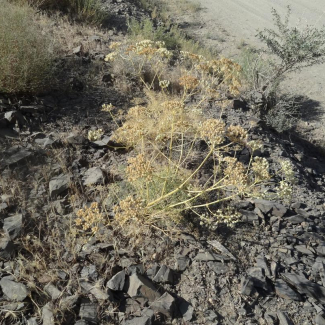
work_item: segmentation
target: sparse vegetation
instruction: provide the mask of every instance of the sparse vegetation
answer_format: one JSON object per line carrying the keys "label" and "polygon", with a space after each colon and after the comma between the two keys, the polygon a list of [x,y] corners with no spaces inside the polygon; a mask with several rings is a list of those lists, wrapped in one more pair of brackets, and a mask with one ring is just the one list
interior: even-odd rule
{"label": "sparse vegetation", "polygon": [[8,93],[36,93],[47,89],[52,76],[54,66],[53,63],[53,40],[42,34],[42,31],[35,19],[35,11],[31,8],[27,6],[20,6],[12,4],[5,0],[1,0],[0,23],[0,91]]}
{"label": "sparse vegetation", "polygon": [[268,50],[262,49],[255,49],[249,48],[244,50],[240,61],[243,67],[243,75],[251,90],[260,93],[261,98],[256,102],[255,98],[251,98],[253,104],[260,112],[261,116],[271,125],[276,126],[277,130],[285,131],[291,129],[296,123],[299,109],[296,101],[285,102],[284,98],[289,96],[284,96],[280,94],[280,83],[283,81],[287,74],[293,71],[298,71],[307,67],[325,62],[325,29],[319,29],[309,26],[303,27],[297,26],[291,27],[289,23],[291,10],[288,6],[287,16],[283,20],[274,8],[272,11],[275,29],[266,29],[259,32],[257,36],[266,46]]}
{"label": "sparse vegetation", "polygon": [[100,7],[100,4],[98,0],[11,0],[14,2],[21,4],[27,4],[33,7],[38,8],[42,10],[59,11],[63,12],[69,15],[74,19],[82,23],[100,24],[107,15],[108,14],[104,14]]}
{"label": "sparse vegetation", "polygon": [[[237,213],[223,213],[228,207],[229,201],[235,197],[264,196],[260,191],[260,184],[270,180],[268,161],[263,158],[257,158],[245,166],[237,160],[236,152],[244,146],[250,147],[253,151],[257,149],[255,142],[247,142],[247,133],[241,126],[227,125],[219,118],[210,118],[206,108],[209,101],[214,100],[218,105],[220,115],[227,101],[226,93],[235,95],[239,93],[240,84],[239,80],[240,66],[225,58],[209,61],[202,56],[186,52],[181,52],[178,62],[180,74],[177,83],[165,80],[168,61],[174,55],[165,48],[163,42],[146,40],[129,46],[117,45],[115,52],[108,55],[107,60],[113,64],[119,58],[126,62],[133,70],[128,70],[129,75],[137,76],[147,90],[148,106],[136,106],[130,109],[122,126],[115,131],[112,139],[133,149],[134,157],[130,158],[124,173],[129,185],[124,191],[115,188],[115,198],[117,205],[115,209],[115,219],[125,228],[139,232],[139,226],[155,226],[164,229],[171,221],[180,222],[186,210],[199,217],[201,223],[210,226],[214,229],[219,222],[233,223],[236,219]],[[203,184],[196,175],[210,171]],[[199,148],[203,140],[205,145]],[[160,90],[154,94],[153,89]],[[146,77],[150,72],[150,78]]]}

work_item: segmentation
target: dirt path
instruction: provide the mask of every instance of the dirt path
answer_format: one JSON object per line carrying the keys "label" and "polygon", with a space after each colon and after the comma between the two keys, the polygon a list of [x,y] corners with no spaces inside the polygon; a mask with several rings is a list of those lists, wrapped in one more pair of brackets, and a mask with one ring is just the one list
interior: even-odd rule
{"label": "dirt path", "polygon": [[[234,58],[240,54],[241,49],[245,44],[258,47],[262,45],[255,36],[258,29],[270,28],[273,27],[271,9],[275,8],[281,16],[285,16],[288,4],[292,7],[291,24],[301,26],[308,24],[321,28],[325,23],[325,0],[278,0],[194,0],[200,3],[202,8],[197,14],[196,23],[189,28],[196,36],[210,46],[217,47],[223,55]],[[305,69],[298,74],[292,74],[284,84],[285,89],[295,94],[303,95],[308,97],[313,106],[319,105],[319,110],[324,112],[324,113],[316,116],[316,113],[306,114],[305,123],[301,126],[310,131],[310,138],[316,137],[325,144],[325,65],[312,67]]]}

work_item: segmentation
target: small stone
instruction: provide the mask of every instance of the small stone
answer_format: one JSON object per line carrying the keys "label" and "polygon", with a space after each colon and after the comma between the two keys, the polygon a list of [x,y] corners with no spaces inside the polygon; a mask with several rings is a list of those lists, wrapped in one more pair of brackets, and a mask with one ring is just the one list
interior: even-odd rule
{"label": "small stone", "polygon": [[255,268],[251,268],[248,270],[248,274],[253,282],[254,286],[255,287],[263,289],[267,291],[269,288],[268,283],[267,285],[264,269],[263,269],[259,267],[253,267]]}
{"label": "small stone", "polygon": [[25,285],[5,278],[1,278],[0,285],[3,292],[8,298],[9,300],[14,301],[22,301],[27,297],[28,293],[27,289]]}
{"label": "small stone", "polygon": [[5,161],[5,165],[10,166],[17,164],[24,161],[29,157],[30,157],[32,153],[30,151],[22,149],[18,152],[12,155],[7,159]]}
{"label": "small stone", "polygon": [[323,313],[319,313],[321,314],[317,314],[315,318],[315,324],[318,325],[325,325],[325,318]]}
{"label": "small stone", "polygon": [[283,273],[282,276],[284,280],[290,284],[290,285],[295,287],[300,294],[304,294],[321,302],[321,303],[325,303],[325,289],[324,287],[306,279],[303,276],[292,273]]}
{"label": "small stone", "polygon": [[306,220],[303,216],[299,215],[294,215],[296,216],[292,216],[285,219],[287,221],[294,225],[299,224],[300,224]]}
{"label": "small stone", "polygon": [[209,268],[213,270],[215,274],[220,275],[225,274],[229,271],[229,267],[225,264],[220,262],[213,262],[211,261],[206,264],[210,267]]}
{"label": "small stone", "polygon": [[88,169],[85,174],[83,180],[83,182],[85,186],[95,184],[101,185],[99,184],[104,184],[104,179],[105,179],[103,171],[98,167],[93,167],[89,169]]}
{"label": "small stone", "polygon": [[255,289],[253,280],[248,276],[244,277],[242,277],[241,282],[241,286],[240,284],[241,290],[241,294],[248,296],[252,296],[256,291]]}
{"label": "small stone", "polygon": [[277,314],[279,321],[279,325],[294,325],[294,324],[291,320],[286,312],[278,311]]}
{"label": "small stone", "polygon": [[180,271],[185,271],[188,266],[190,265],[191,259],[189,257],[185,256],[180,256],[176,258],[175,268]]}
{"label": "small stone", "polygon": [[263,199],[256,199],[255,201],[254,199],[255,206],[258,208],[265,214],[271,213],[274,216],[282,218],[286,213],[287,211],[287,208],[281,204],[279,203],[274,202],[265,200]]}
{"label": "small stone", "polygon": [[81,271],[81,278],[83,279],[92,280],[96,281],[98,276],[98,271],[97,273],[96,266],[92,264],[88,266],[84,266]]}
{"label": "small stone", "polygon": [[299,293],[295,292],[291,287],[289,287],[287,283],[281,279],[277,279],[275,283],[275,290],[276,294],[282,298],[290,300],[301,301],[301,297]]}
{"label": "small stone", "polygon": [[133,319],[125,321],[124,325],[151,325],[152,323],[152,317],[147,316],[143,316],[141,317],[134,317]]}
{"label": "small stone", "polygon": [[155,301],[157,299],[161,296],[160,294],[150,280],[141,275],[137,274],[132,274],[129,278],[129,280],[127,292],[130,297],[136,297],[141,296],[146,298],[151,302]]}
{"label": "small stone", "polygon": [[98,305],[95,303],[88,302],[84,302],[80,304],[79,316],[80,318],[85,320],[91,323],[97,323],[97,311]]}
{"label": "small stone", "polygon": [[42,316],[43,324],[50,325],[54,325],[55,323],[54,321],[53,306],[51,303],[47,303],[42,309]]}
{"label": "small stone", "polygon": [[305,255],[313,255],[313,251],[315,250],[311,249],[313,248],[309,249],[304,245],[296,245],[295,248],[297,251]]}
{"label": "small stone", "polygon": [[120,271],[115,275],[108,281],[107,286],[108,288],[114,291],[122,291],[124,287],[125,283],[125,275],[126,277],[125,271]]}
{"label": "small stone", "polygon": [[173,283],[173,274],[172,270],[165,265],[162,265],[161,267],[153,279],[153,281],[160,283]]}
{"label": "small stone", "polygon": [[176,306],[176,302],[175,298],[168,293],[166,291],[160,298],[153,302],[150,306],[154,311],[161,313],[167,317],[172,318],[174,314]]}
{"label": "small stone", "polygon": [[4,221],[3,228],[6,235],[12,239],[13,239],[17,238],[20,234],[22,229],[22,214],[18,214],[11,217],[5,218]]}
{"label": "small stone", "polygon": [[207,251],[205,252],[200,252],[195,256],[194,260],[198,261],[202,261],[206,262],[211,261],[229,261],[230,259],[229,257],[222,255],[214,253]]}
{"label": "small stone", "polygon": [[27,321],[27,325],[38,325],[38,322],[36,317],[31,317],[33,318],[29,318]]}
{"label": "small stone", "polygon": [[186,322],[190,322],[192,320],[193,316],[194,310],[193,306],[189,303],[187,301],[183,300],[179,306],[179,310],[182,316],[184,321]]}
{"label": "small stone", "polygon": [[224,246],[218,241],[216,240],[211,240],[213,241],[208,241],[208,245],[209,244],[215,248],[219,251],[224,255],[228,256],[231,259],[235,261],[236,261],[236,259],[234,255]]}
{"label": "small stone", "polygon": [[61,291],[56,288],[53,284],[50,283],[48,284],[44,287],[45,292],[51,296],[52,300],[54,300],[58,299],[61,295],[62,294]]}
{"label": "small stone", "polygon": [[49,187],[50,195],[52,198],[64,192],[69,188],[70,182],[70,177],[67,175],[63,175],[62,173],[62,175],[52,178],[50,182],[49,183]]}
{"label": "small stone", "polygon": [[86,290],[87,293],[91,293],[97,300],[108,300],[111,298],[109,294],[101,289],[101,288],[97,286],[85,281],[81,281],[80,284],[83,289]]}
{"label": "small stone", "polygon": [[0,260],[8,260],[12,258],[14,256],[15,252],[15,247],[13,243],[9,238],[3,237],[4,238],[0,239]]}
{"label": "small stone", "polygon": [[73,295],[71,296],[65,297],[60,300],[60,308],[62,308],[62,310],[70,310],[74,309],[77,304],[79,297],[78,295]]}

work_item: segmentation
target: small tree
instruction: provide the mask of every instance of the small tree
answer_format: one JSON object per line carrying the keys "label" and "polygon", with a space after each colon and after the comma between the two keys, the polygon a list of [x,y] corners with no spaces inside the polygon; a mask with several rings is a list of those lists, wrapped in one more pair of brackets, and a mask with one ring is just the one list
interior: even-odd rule
{"label": "small tree", "polygon": [[274,9],[272,9],[273,20],[276,28],[276,30],[270,29],[265,29],[259,32],[257,36],[261,41],[265,43],[269,51],[280,59],[280,61],[273,61],[274,70],[262,87],[264,94],[267,95],[274,84],[279,82],[282,77],[289,72],[300,70],[300,69],[325,62],[325,28],[319,29],[309,26],[302,28],[289,26],[289,20],[291,13],[291,9],[289,5],[284,21],[281,18],[278,12]]}

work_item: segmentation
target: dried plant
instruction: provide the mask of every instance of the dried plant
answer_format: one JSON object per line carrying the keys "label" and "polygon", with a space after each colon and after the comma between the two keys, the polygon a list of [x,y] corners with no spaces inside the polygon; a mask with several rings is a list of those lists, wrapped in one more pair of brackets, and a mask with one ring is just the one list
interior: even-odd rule
{"label": "dried plant", "polygon": [[[135,155],[129,159],[125,171],[125,181],[122,182],[120,191],[116,191],[115,221],[129,232],[137,232],[146,226],[164,229],[174,223],[182,221],[187,212],[198,217],[198,221],[214,229],[219,222],[231,224],[240,219],[238,213],[229,209],[229,201],[237,197],[262,196],[261,185],[270,181],[272,177],[268,161],[264,158],[252,156],[247,166],[237,160],[237,152],[245,147],[250,148],[252,153],[262,146],[258,141],[248,141],[248,132],[239,125],[227,125],[222,119],[210,118],[204,112],[207,103],[213,98],[221,113],[227,94],[237,95],[240,90],[240,67],[228,59],[206,60],[203,56],[183,51],[176,62],[182,74],[179,79],[180,93],[173,92],[163,75],[172,54],[164,48],[164,43],[147,40],[125,48],[119,47],[113,60],[125,60],[133,64],[135,75],[145,87],[148,101],[147,106],[133,106],[126,115],[123,124],[116,129],[111,138],[132,149]],[[143,77],[145,67],[153,72],[154,78],[147,80]],[[288,194],[288,189],[280,182],[279,198]],[[207,146],[203,149],[199,149],[202,140]],[[282,181],[287,181],[290,177],[288,172]],[[155,81],[159,82],[160,87],[154,88]],[[203,181],[200,174],[207,174]],[[289,170],[284,165],[283,172]],[[199,150],[201,155],[196,157]]]}

